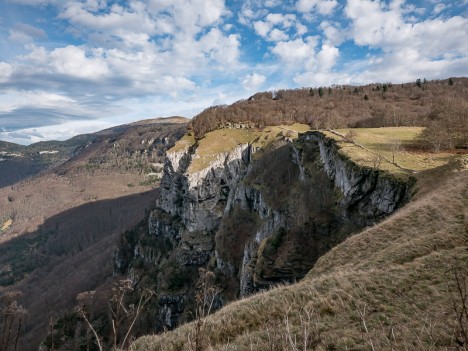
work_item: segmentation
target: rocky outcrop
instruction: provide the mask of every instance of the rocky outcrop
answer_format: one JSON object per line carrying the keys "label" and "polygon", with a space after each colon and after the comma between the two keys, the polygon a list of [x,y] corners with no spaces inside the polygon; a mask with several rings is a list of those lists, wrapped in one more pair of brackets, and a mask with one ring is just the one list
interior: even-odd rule
{"label": "rocky outcrop", "polygon": [[407,202],[411,194],[410,190],[414,183],[414,179],[403,181],[396,178],[385,172],[366,167],[362,167],[352,162],[340,153],[338,148],[334,141],[325,137],[322,133],[316,132],[310,132],[303,136],[303,141],[317,143],[319,147],[321,159],[326,173],[333,180],[336,187],[340,189],[342,195],[340,206],[349,212],[348,217],[351,215],[362,217],[363,223],[367,225],[372,223],[379,219],[392,213],[405,202]]}
{"label": "rocky outcrop", "polygon": [[157,207],[149,216],[148,231],[132,248],[130,263],[119,263],[119,267],[128,267],[129,274],[137,280],[151,272],[154,286],[160,296],[159,328],[171,328],[187,317],[186,313],[193,303],[194,284],[198,267],[207,267],[215,272],[221,282],[230,288],[224,292],[224,301],[245,296],[274,284],[294,281],[303,277],[319,257],[350,235],[392,213],[409,199],[412,184],[394,178],[384,172],[356,165],[341,154],[334,141],[317,132],[304,133],[297,141],[280,140],[254,155],[255,149],[249,144],[238,145],[230,151],[218,154],[206,167],[195,172],[193,165],[197,158],[196,145],[167,154]]}

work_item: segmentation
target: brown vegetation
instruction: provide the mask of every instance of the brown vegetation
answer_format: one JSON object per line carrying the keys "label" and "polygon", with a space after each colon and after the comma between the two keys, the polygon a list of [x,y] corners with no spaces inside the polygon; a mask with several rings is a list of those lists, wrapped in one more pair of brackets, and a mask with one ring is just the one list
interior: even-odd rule
{"label": "brown vegetation", "polygon": [[[210,329],[205,350],[301,350],[306,343],[309,350],[466,350],[463,334],[468,324],[463,311],[466,307],[466,280],[468,276],[468,240],[466,222],[468,171],[465,164],[459,162],[417,174],[420,189],[411,203],[381,223],[349,238],[320,258],[304,280],[297,284],[277,288],[231,304],[205,319],[205,326]],[[173,331],[157,336],[148,336],[135,341],[132,350],[188,350],[187,336],[193,328],[193,324],[187,324]],[[452,274],[454,268],[459,276]]]}
{"label": "brown vegetation", "polygon": [[25,317],[26,311],[22,306],[18,304],[18,299],[21,295],[21,292],[13,291],[0,296],[0,326],[1,330],[0,339],[0,351],[16,351],[18,348],[18,343],[21,335],[23,319]]}
{"label": "brown vegetation", "polygon": [[242,124],[261,128],[268,125],[290,124],[295,122],[309,124],[313,129],[324,128],[405,126],[428,126],[427,143],[434,143],[434,138],[441,141],[433,148],[465,147],[468,139],[467,103],[468,99],[468,78],[454,78],[451,86],[447,80],[430,81],[419,85],[413,83],[401,84],[372,84],[358,87],[350,86],[334,86],[330,88],[331,94],[321,96],[315,93],[315,89],[280,90],[276,92],[257,93],[248,99],[239,101],[229,106],[216,106],[208,108],[193,119],[190,124],[196,138],[202,138],[207,132],[229,124]]}
{"label": "brown vegetation", "polygon": [[160,172],[166,149],[172,147],[177,139],[185,133],[185,124],[170,124],[147,121],[141,125],[119,127],[97,133],[91,144],[86,144],[65,162],[34,177],[0,189],[0,228],[4,228],[0,235],[0,294],[19,289],[23,294],[19,301],[29,312],[22,321],[23,336],[19,341],[18,350],[35,350],[44,338],[49,324],[53,325],[59,316],[74,307],[76,295],[80,292],[94,290],[111,278],[113,273],[112,260],[118,235],[134,227],[145,218],[157,195],[157,180],[146,176],[147,172]]}

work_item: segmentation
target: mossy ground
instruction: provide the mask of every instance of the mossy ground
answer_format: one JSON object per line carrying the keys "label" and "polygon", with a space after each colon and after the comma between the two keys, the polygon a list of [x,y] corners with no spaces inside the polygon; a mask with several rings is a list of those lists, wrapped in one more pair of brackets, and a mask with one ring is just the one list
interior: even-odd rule
{"label": "mossy ground", "polygon": [[209,166],[220,154],[230,151],[239,145],[251,143],[254,138],[254,132],[250,129],[220,129],[208,133],[203,139],[199,140],[195,155],[194,155],[190,166],[188,170],[189,173],[194,173],[202,170]]}
{"label": "mossy ground", "polygon": [[[441,166],[460,156],[450,152],[444,152],[434,153],[425,151],[418,147],[418,139],[423,129],[422,127],[388,127],[384,128],[357,128],[339,129],[334,132],[323,131],[324,135],[335,140],[343,153],[353,161],[363,166],[374,167],[385,170],[398,177],[404,178],[411,174]],[[268,126],[261,130],[251,129],[220,129],[208,133],[199,141],[188,172],[193,173],[203,170],[211,164],[220,154],[228,152],[237,146],[243,144],[250,144],[259,150],[269,146],[273,141],[283,138],[297,139],[299,134],[311,130],[308,125],[296,123],[291,125]],[[195,138],[188,134],[181,138],[169,152],[180,152],[197,143]],[[351,130],[354,134],[352,142],[344,138]],[[396,150],[392,150],[392,145],[396,141],[399,145]]]}

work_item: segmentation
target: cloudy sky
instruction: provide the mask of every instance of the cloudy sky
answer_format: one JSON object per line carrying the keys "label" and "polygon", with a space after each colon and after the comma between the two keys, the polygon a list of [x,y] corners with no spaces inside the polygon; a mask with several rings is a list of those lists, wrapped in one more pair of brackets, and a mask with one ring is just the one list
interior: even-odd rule
{"label": "cloudy sky", "polygon": [[338,84],[358,84],[372,82],[406,82],[421,78],[433,79],[468,75],[468,0],[247,0],[0,0],[0,139],[24,144],[49,139],[64,139],[80,133],[95,131],[114,125],[157,116],[181,115],[191,117],[210,105],[229,103],[249,96],[257,91]]}

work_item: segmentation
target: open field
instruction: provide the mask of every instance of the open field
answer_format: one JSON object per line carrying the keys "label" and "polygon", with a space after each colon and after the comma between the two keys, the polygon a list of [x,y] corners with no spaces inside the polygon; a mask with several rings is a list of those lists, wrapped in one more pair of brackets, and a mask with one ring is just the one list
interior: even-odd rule
{"label": "open field", "polygon": [[[405,178],[414,173],[438,167],[448,163],[459,155],[449,152],[434,153],[422,150],[419,146],[418,139],[424,128],[420,127],[387,127],[383,128],[351,128],[328,131],[322,131],[326,136],[335,140],[343,153],[353,161],[364,166],[377,168],[388,171],[396,176]],[[244,129],[220,129],[208,133],[199,141],[188,172],[193,173],[204,169],[220,155],[229,151],[241,144],[251,144],[258,149],[265,148],[272,142],[281,138],[297,139],[299,134],[311,130],[308,125],[296,123],[291,125],[267,126],[261,130],[248,128]],[[197,143],[192,135],[184,135],[169,152],[180,152]],[[346,137],[352,132],[352,141]]]}
{"label": "open field", "polygon": [[[325,135],[336,140],[343,153],[356,163],[371,167],[375,167],[378,161],[377,168],[386,170],[395,175],[404,177],[410,174],[442,166],[457,157],[457,155],[447,152],[434,153],[421,150],[418,146],[418,139],[421,133],[424,128],[418,127],[387,127],[383,128],[357,128],[339,129],[334,132],[324,131]],[[352,140],[347,140],[348,133],[352,133]]]}

